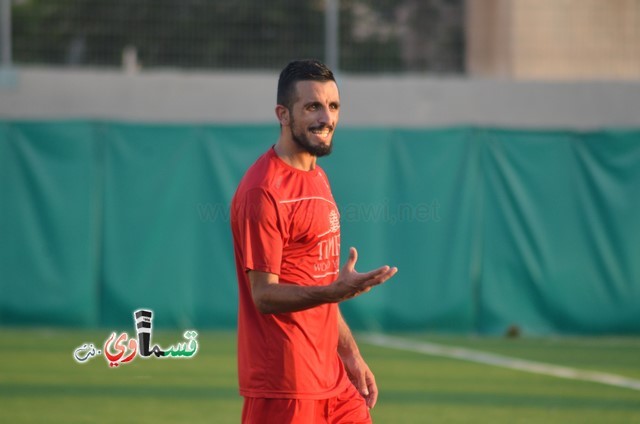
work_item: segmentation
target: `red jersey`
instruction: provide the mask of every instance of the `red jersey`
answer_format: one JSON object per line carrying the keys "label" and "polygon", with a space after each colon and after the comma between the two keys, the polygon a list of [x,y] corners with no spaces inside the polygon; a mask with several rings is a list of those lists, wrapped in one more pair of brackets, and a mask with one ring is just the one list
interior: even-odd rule
{"label": "red jersey", "polygon": [[262,314],[256,308],[252,298],[248,270],[262,271],[279,275],[279,283],[305,286],[328,285],[336,279],[339,270],[340,238],[339,214],[324,171],[318,166],[310,171],[299,170],[283,162],[272,147],[249,168],[238,187],[231,204],[231,223],[239,290],[238,335],[238,365],[240,394],[249,397],[315,399],[322,399],[336,396],[349,381],[337,352],[338,334],[338,304],[326,304],[298,312],[274,314]]}

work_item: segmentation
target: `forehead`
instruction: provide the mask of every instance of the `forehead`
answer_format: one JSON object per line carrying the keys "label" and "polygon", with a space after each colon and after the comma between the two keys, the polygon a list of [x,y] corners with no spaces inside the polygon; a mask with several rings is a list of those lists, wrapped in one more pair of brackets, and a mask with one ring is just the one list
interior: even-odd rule
{"label": "forehead", "polygon": [[296,102],[301,101],[304,103],[311,101],[332,102],[339,102],[339,94],[337,86],[334,81],[318,82],[320,81],[298,81],[296,84]]}

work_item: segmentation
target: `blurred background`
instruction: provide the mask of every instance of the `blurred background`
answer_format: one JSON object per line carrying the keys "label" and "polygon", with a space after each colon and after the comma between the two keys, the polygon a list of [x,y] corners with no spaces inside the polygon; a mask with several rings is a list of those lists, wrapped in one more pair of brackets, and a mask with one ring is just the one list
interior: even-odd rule
{"label": "blurred background", "polygon": [[640,330],[640,57],[640,0],[315,0],[311,1],[95,0],[0,0],[0,326],[129,327],[134,309],[153,308],[158,326],[234,329],[237,294],[228,212],[231,197],[246,168],[278,138],[274,111],[277,74],[292,59],[314,57],[328,62],[337,75],[343,106],[334,155],[320,162],[330,176],[341,213],[343,253],[351,245],[359,247],[361,270],[388,262],[401,270],[394,281],[342,306],[355,329],[431,331],[489,334],[638,334]]}
{"label": "blurred background", "polygon": [[[560,79],[637,79],[640,74],[638,43],[640,39],[638,1],[560,0],[486,0],[466,2],[462,0],[395,1],[373,0],[315,0],[301,3],[281,0],[268,5],[249,0],[226,2],[187,0],[179,2],[164,0],[107,1],[85,0],[4,0],[5,14],[3,48],[12,50],[15,64],[75,67],[153,69],[160,68],[214,70],[278,70],[293,57],[322,57],[338,71],[367,74],[406,73]],[[4,65],[10,65],[10,59],[3,55]]]}

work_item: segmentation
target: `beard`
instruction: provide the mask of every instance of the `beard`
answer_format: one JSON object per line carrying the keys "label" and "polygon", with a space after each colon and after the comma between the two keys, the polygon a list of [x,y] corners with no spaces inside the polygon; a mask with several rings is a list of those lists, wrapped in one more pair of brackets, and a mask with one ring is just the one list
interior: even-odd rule
{"label": "beard", "polygon": [[331,137],[328,144],[323,144],[313,145],[304,130],[297,132],[295,130],[295,122],[292,117],[289,127],[293,141],[306,152],[316,157],[321,157],[329,155],[332,151],[333,143],[332,145],[333,126],[325,125],[309,128],[309,130],[321,130],[329,127]]}

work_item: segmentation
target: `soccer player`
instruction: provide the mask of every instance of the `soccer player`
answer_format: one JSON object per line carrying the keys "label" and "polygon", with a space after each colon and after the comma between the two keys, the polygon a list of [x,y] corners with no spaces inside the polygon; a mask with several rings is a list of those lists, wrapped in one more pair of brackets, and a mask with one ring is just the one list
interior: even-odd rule
{"label": "soccer player", "polygon": [[369,409],[375,405],[378,393],[374,376],[362,357],[355,341],[338,308],[338,302],[357,296],[386,281],[397,272],[397,268],[386,266],[364,273],[356,272],[357,250],[351,247],[346,263],[340,268],[340,228],[339,213],[325,173],[316,163],[317,158],[329,154],[332,149],[332,137],[339,119],[340,101],[338,88],[331,70],[315,59],[290,62],[279,75],[276,112],[281,130],[277,142],[250,167],[238,186],[231,205],[231,222],[239,290],[238,337],[238,366],[240,393],[244,398],[242,423],[371,423]]}

